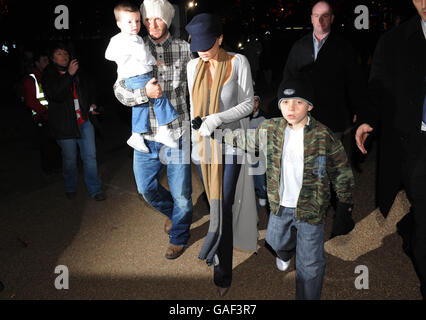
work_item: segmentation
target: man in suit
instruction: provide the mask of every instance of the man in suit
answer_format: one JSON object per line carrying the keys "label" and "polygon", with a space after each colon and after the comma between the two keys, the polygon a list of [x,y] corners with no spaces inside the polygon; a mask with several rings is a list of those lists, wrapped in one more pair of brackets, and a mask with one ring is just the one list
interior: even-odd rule
{"label": "man in suit", "polygon": [[410,212],[397,224],[398,233],[403,237],[403,248],[405,252],[411,259],[420,281],[420,288],[424,300],[426,296],[426,98],[425,94],[426,78],[426,0],[411,0],[419,14],[414,16],[408,21],[382,36],[377,45],[373,59],[369,83],[369,91],[373,108],[369,109],[364,108],[359,111],[359,126],[356,132],[356,142],[362,153],[367,154],[364,144],[367,137],[380,124],[379,134],[380,138],[378,184],[378,205],[383,215],[387,216],[397,193],[402,185],[411,204]]}
{"label": "man in suit", "polygon": [[[354,51],[351,44],[331,29],[334,18],[333,9],[327,1],[318,1],[312,8],[311,20],[313,27],[313,32],[304,36],[295,43],[290,51],[284,70],[283,79],[276,95],[282,96],[283,84],[290,79],[297,78],[309,77],[314,89],[314,99],[316,107],[311,112],[313,117],[331,129],[337,139],[342,139],[344,131],[355,115],[357,109],[367,103],[366,85],[367,81],[363,81],[362,76],[356,64]],[[348,233],[355,227],[351,214],[337,215],[334,218],[331,237]]]}

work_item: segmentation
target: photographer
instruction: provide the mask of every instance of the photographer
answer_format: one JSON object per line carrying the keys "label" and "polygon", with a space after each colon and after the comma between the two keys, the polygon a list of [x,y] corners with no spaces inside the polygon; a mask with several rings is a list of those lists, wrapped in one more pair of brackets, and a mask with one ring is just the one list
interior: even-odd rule
{"label": "photographer", "polygon": [[52,133],[62,150],[63,164],[63,173],[65,181],[66,197],[71,200],[76,197],[78,176],[77,157],[77,145],[79,149],[83,165],[85,182],[90,196],[97,201],[101,201],[107,199],[101,190],[101,182],[98,176],[94,128],[88,114],[97,115],[97,107],[93,100],[95,95],[86,75],[79,70],[79,64],[77,59],[71,60],[68,49],[62,44],[57,43],[51,51],[50,58],[53,62],[46,69],[43,81],[43,86],[49,105],[49,123]]}

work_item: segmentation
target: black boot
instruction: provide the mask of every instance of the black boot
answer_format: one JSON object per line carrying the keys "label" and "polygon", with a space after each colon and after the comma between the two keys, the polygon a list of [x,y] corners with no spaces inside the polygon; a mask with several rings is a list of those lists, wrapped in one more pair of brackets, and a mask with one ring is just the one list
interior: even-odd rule
{"label": "black boot", "polygon": [[413,221],[413,215],[411,211],[405,215],[396,225],[397,229],[397,233],[400,235],[403,240],[402,248],[405,254],[413,261],[413,256],[412,249],[410,243],[411,233]]}

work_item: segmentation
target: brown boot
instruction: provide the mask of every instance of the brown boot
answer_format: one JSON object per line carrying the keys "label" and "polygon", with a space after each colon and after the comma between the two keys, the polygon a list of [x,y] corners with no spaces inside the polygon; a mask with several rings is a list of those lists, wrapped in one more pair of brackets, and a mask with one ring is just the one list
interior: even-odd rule
{"label": "brown boot", "polygon": [[181,245],[182,246],[178,246],[170,244],[167,250],[166,251],[165,257],[170,260],[178,258],[181,254],[182,255],[185,250],[185,246]]}
{"label": "brown boot", "polygon": [[172,227],[172,221],[168,218],[167,217],[164,225],[164,230],[166,234],[170,234],[170,231]]}

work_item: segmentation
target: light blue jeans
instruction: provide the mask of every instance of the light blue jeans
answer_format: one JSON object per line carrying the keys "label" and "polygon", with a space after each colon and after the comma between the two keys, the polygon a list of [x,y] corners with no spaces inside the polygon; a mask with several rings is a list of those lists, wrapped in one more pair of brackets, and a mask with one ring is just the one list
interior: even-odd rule
{"label": "light blue jeans", "polygon": [[287,261],[296,253],[296,259],[295,264],[296,270],[296,300],[319,300],[321,297],[322,286],[325,270],[324,241],[324,224],[314,225],[295,219],[295,208],[288,208],[280,206],[277,216],[271,213],[269,219],[266,236],[266,241],[275,251],[280,259]]}
{"label": "light blue jeans", "polygon": [[[164,93],[161,97],[157,99],[149,99],[154,102],[153,106],[155,115],[159,126],[165,125],[171,122],[179,117],[178,113],[173,106],[166,97]],[[150,125],[149,118],[149,103],[138,105],[132,107],[132,132],[139,133],[145,133],[149,132]],[[144,88],[147,82],[152,79],[151,73],[148,73],[137,76],[125,79],[125,86],[129,89],[137,89]]]}
{"label": "light blue jeans", "polygon": [[[160,143],[145,139],[145,143],[151,153],[144,153],[134,150],[134,173],[138,191],[148,203],[167,217],[172,221],[172,228],[169,235],[171,244],[176,245],[186,245],[190,235],[189,231],[192,220],[192,191],[191,168],[189,157],[190,153],[182,151],[182,137],[179,141],[179,149],[172,149]],[[163,187],[159,181],[163,168],[166,168],[170,192]]]}
{"label": "light blue jeans", "polygon": [[63,168],[63,174],[65,181],[65,186],[66,192],[75,192],[77,188],[78,178],[78,172],[77,157],[78,153],[77,146],[79,146],[81,158],[83,163],[84,177],[85,182],[90,198],[101,192],[101,181],[98,176],[96,156],[95,135],[93,126],[89,120],[87,120],[79,127],[81,138],[77,139],[62,139],[57,141],[62,150]]}

